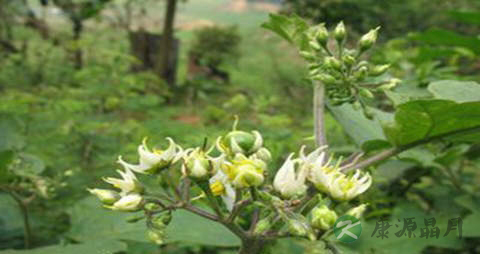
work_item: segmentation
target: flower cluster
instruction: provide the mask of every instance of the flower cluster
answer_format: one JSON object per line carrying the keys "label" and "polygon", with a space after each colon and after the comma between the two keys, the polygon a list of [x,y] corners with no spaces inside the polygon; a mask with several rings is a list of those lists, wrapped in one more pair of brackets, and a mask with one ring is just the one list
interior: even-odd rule
{"label": "flower cluster", "polygon": [[[341,202],[346,202],[365,192],[372,184],[371,176],[358,170],[352,175],[342,172],[341,161],[327,155],[326,147],[320,147],[307,155],[305,146],[301,147],[297,158],[292,152],[278,170],[272,170],[272,157],[269,150],[263,146],[263,136],[257,131],[248,132],[236,130],[236,121],[233,130],[216,139],[216,143],[207,150],[205,144],[201,147],[183,149],[171,139],[167,138],[169,144],[166,149],[149,149],[145,139],[138,148],[139,162],[135,164],[127,163],[119,156],[118,163],[124,168],[118,172],[122,178],[107,177],[103,180],[119,190],[102,189],[88,189],[92,194],[96,195],[107,209],[129,212],[144,210],[149,228],[149,237],[158,243],[163,242],[164,233],[162,229],[171,221],[171,213],[176,209],[186,209],[208,218],[227,224],[231,227],[238,227],[238,231],[254,229],[253,233],[264,236],[271,233],[296,235],[315,239],[318,232],[328,230],[336,220],[338,214],[347,211],[336,211],[334,207]],[[137,179],[135,173],[160,177],[164,195],[156,196]],[[205,201],[216,214],[214,215],[195,206],[195,202]],[[365,204],[347,212],[360,216],[365,209]],[[256,213],[257,219],[252,220],[252,213]],[[312,205],[310,211],[306,208],[308,203]],[[251,226],[244,224],[250,219]]]}

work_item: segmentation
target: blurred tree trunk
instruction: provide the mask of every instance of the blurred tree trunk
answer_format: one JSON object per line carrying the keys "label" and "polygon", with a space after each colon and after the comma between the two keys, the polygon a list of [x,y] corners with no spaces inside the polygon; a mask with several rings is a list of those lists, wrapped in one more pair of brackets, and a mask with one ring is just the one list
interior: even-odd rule
{"label": "blurred tree trunk", "polygon": [[174,42],[173,33],[174,20],[176,11],[177,0],[167,0],[167,6],[165,16],[163,32],[159,52],[158,72],[161,77],[168,83],[170,87],[173,87],[175,82],[176,67],[170,68],[169,64],[171,63],[175,52],[171,51]]}
{"label": "blurred tree trunk", "polygon": [[81,48],[79,45],[79,43],[83,29],[83,27],[82,20],[78,18],[72,18],[73,28],[73,38],[75,42],[74,61],[74,65],[75,69],[81,69],[83,66],[83,61],[82,57],[83,53]]}

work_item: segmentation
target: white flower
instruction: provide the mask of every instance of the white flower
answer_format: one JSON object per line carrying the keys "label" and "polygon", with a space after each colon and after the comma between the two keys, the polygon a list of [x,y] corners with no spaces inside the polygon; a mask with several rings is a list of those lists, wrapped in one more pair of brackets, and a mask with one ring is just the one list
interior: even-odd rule
{"label": "white flower", "polygon": [[132,170],[139,173],[145,173],[150,174],[155,173],[159,170],[164,168],[177,161],[184,155],[180,146],[176,145],[174,141],[170,138],[166,138],[169,142],[169,146],[165,151],[159,150],[150,151],[147,146],[145,137],[142,143],[138,148],[139,160],[139,164],[135,165],[127,163],[119,155],[118,162],[123,165],[123,166]]}
{"label": "white flower", "polygon": [[273,184],[275,190],[279,192],[285,198],[290,198],[295,196],[304,194],[307,188],[305,181],[308,172],[306,167],[300,167],[295,173],[295,167],[298,162],[297,160],[292,160],[293,153],[291,153],[282,166],[277,172],[274,179]]}
{"label": "white flower", "polygon": [[106,205],[105,207],[112,210],[123,211],[131,212],[132,211],[136,211],[140,209],[143,201],[143,197],[140,195],[136,193],[132,193],[132,194],[125,195],[123,196],[116,202],[113,205],[109,206]]}
{"label": "white flower", "polygon": [[125,167],[125,172],[120,171],[122,170],[117,170],[117,171],[122,177],[122,179],[114,178],[110,177],[104,178],[104,181],[111,184],[115,187],[121,189],[122,193],[123,194],[133,192],[142,192],[143,188],[132,171],[130,169],[126,168]]}
{"label": "white flower", "polygon": [[372,179],[369,173],[362,173],[358,169],[353,176],[347,176],[342,173],[338,174],[332,179],[329,187],[329,191],[332,198],[339,200],[347,201],[352,199],[366,191],[370,187],[372,183]]}
{"label": "white flower", "polygon": [[222,170],[218,170],[214,176],[213,176],[209,179],[210,189],[215,196],[221,196],[224,203],[229,211],[232,211],[234,204],[236,196],[235,190],[234,189],[229,181],[228,177]]}
{"label": "white flower", "polygon": [[98,189],[94,188],[96,189],[87,189],[91,194],[96,195],[99,200],[103,203],[109,205],[110,205],[118,201],[121,197],[117,192],[110,190],[102,189]]}
{"label": "white flower", "polygon": [[311,153],[307,156],[304,155],[304,148],[303,146],[300,152],[300,157],[302,161],[302,167],[307,167],[309,171],[308,178],[315,186],[319,190],[324,192],[328,192],[329,186],[333,177],[340,171],[337,168],[329,166],[332,158],[325,162],[326,156],[325,150],[326,146],[317,149]]}

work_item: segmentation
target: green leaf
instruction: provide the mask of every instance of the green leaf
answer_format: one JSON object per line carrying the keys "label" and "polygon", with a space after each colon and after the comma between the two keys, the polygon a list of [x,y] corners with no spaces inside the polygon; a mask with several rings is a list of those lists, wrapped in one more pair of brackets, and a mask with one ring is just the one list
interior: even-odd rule
{"label": "green leaf", "polygon": [[436,28],[434,28],[413,37],[414,39],[433,45],[443,46],[464,47],[469,49],[477,53],[480,53],[480,41],[477,37],[469,36],[462,35],[452,31]]}
{"label": "green leaf", "polygon": [[384,140],[368,140],[361,145],[362,150],[366,153],[374,151],[381,150],[389,148],[393,147],[392,146],[388,141]]}
{"label": "green leaf", "polygon": [[167,242],[173,242],[178,241],[194,243],[204,245],[208,245],[228,247],[240,245],[240,241],[237,237],[221,224],[213,222],[186,211],[182,210],[178,210],[174,214],[172,222],[167,228]]}
{"label": "green leaf", "polygon": [[[147,230],[144,221],[133,223],[127,223],[125,220],[133,215],[130,213],[125,213],[103,209],[99,201],[93,197],[88,197],[75,205],[70,212],[72,220],[72,226],[68,236],[78,241],[94,241],[97,239],[107,239],[128,240],[142,242],[148,241],[146,236]],[[182,210],[177,210],[173,215],[173,219],[166,230],[167,237],[166,242],[174,242],[181,241],[205,245],[220,246],[237,246],[241,243],[238,238],[226,228],[219,224],[215,223],[189,212]]]}
{"label": "green leaf", "polygon": [[[460,135],[470,133],[477,133],[480,128],[480,102],[454,103],[456,102],[445,100],[416,100],[399,105],[395,114],[395,118],[394,122],[384,126],[384,131],[389,141],[398,146],[405,146],[427,141],[436,138],[440,138],[450,136],[455,136],[455,138],[465,138]],[[478,135],[469,136],[474,141],[478,141]]]}
{"label": "green leaf", "polygon": [[78,244],[60,245],[56,245],[44,247],[28,250],[10,250],[0,251],[0,254],[50,254],[54,253],[71,254],[113,254],[122,251],[126,250],[126,245],[120,241],[110,240],[97,239],[96,241],[91,241],[87,243]]}
{"label": "green leaf", "polygon": [[308,24],[301,18],[295,15],[290,17],[285,16],[271,13],[269,16],[271,18],[266,22],[262,24],[262,27],[272,31],[286,40],[291,43],[296,45],[300,50],[305,50],[309,48],[308,43],[308,38],[306,33],[309,28]]}
{"label": "green leaf", "polygon": [[480,101],[480,84],[470,81],[443,80],[430,83],[428,89],[436,98],[441,99],[453,100],[453,101],[461,103],[462,102],[476,102]]}
{"label": "green leaf", "polygon": [[356,144],[360,146],[365,142],[371,140],[385,140],[386,138],[383,134],[381,125],[381,121],[385,121],[391,119],[391,114],[379,111],[375,111],[375,118],[371,120],[365,117],[363,113],[359,110],[355,110],[352,105],[348,104],[344,104],[340,106],[333,106],[329,105],[328,107],[330,111],[333,115],[336,120],[340,123],[347,133],[353,140]]}

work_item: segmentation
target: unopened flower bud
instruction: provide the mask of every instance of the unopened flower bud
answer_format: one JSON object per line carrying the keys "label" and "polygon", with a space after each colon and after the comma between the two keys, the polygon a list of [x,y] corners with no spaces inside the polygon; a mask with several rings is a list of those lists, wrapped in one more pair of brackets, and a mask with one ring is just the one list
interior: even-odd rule
{"label": "unopened flower bud", "polygon": [[325,67],[337,70],[340,70],[341,68],[341,64],[339,60],[334,57],[326,57],[324,63]]}
{"label": "unopened flower bud", "polygon": [[362,80],[367,76],[368,72],[368,67],[364,66],[361,67],[354,73],[354,77],[358,80]]}
{"label": "unopened flower bud", "polygon": [[271,228],[271,222],[270,218],[266,217],[268,218],[261,219],[257,224],[254,231],[255,234],[261,234],[265,232]]}
{"label": "unopened flower bud", "polygon": [[158,230],[149,230],[147,234],[148,234],[148,238],[154,243],[160,245],[164,243],[165,233],[164,231]]}
{"label": "unopened flower bud", "polygon": [[341,42],[345,39],[346,35],[346,29],[344,24],[342,20],[336,27],[334,31],[334,36],[337,41]]}
{"label": "unopened flower bud", "polygon": [[312,211],[312,226],[315,228],[323,230],[327,230],[331,228],[334,224],[338,217],[335,211],[329,209],[327,206],[323,205],[324,206],[314,208]]}
{"label": "unopened flower bud", "polygon": [[314,54],[310,53],[312,52],[304,51],[300,51],[299,54],[305,59],[311,61],[315,60],[315,58]]}
{"label": "unopened flower bud", "polygon": [[164,229],[170,223],[172,219],[172,215],[171,212],[166,212],[157,217],[155,217],[152,221],[152,225],[157,229]]}
{"label": "unopened flower bud", "polygon": [[328,39],[329,33],[328,35],[328,30],[326,29],[324,24],[321,24],[317,26],[316,37],[316,39],[319,44],[323,46],[326,46]]}
{"label": "unopened flower bud", "polygon": [[138,211],[142,206],[143,201],[143,197],[139,194],[133,193],[134,194],[129,194],[122,197],[116,202],[112,205],[111,206],[105,205],[105,207],[112,210],[130,212]]}
{"label": "unopened flower bud", "polygon": [[362,204],[360,205],[355,207],[347,211],[346,215],[350,215],[358,219],[361,218],[366,209],[367,205],[366,204]]}
{"label": "unopened flower bud", "polygon": [[378,89],[383,90],[390,90],[397,86],[401,81],[400,79],[394,78],[390,80],[386,83],[378,87]]}
{"label": "unopened flower bud", "polygon": [[315,240],[315,235],[311,227],[307,224],[306,220],[305,220],[302,215],[301,219],[302,218],[301,220],[293,219],[289,219],[288,222],[288,230],[292,235],[299,236],[306,236],[311,240]]}
{"label": "unopened flower bud", "polygon": [[336,78],[331,75],[322,73],[313,77],[312,79],[321,81],[323,83],[327,85],[332,85],[336,83]]}
{"label": "unopened flower bud", "polygon": [[367,98],[374,98],[374,96],[371,91],[365,88],[361,88],[359,92],[360,95]]}
{"label": "unopened flower bud", "polygon": [[319,51],[317,50],[321,50],[321,46],[315,41],[310,41],[309,44],[311,48],[314,48],[312,49]]}
{"label": "unopened flower bud", "polygon": [[356,60],[353,56],[349,55],[344,55],[343,58],[343,62],[348,66],[353,66]]}
{"label": "unopened flower bud", "polygon": [[362,36],[359,42],[359,47],[361,51],[364,51],[370,49],[376,41],[378,36],[378,30],[381,28],[379,27],[376,28],[371,30],[366,34]]}
{"label": "unopened flower bud", "polygon": [[110,205],[116,202],[120,199],[120,195],[116,192],[111,190],[101,189],[88,189],[88,191],[92,194],[96,195],[97,197],[103,204]]}
{"label": "unopened flower bud", "polygon": [[262,147],[263,143],[263,139],[261,135],[258,131],[253,131],[250,133],[243,131],[234,130],[230,132],[224,137],[219,137],[217,140],[217,148],[224,153],[231,154],[235,154],[239,153],[241,154],[250,155],[258,151]]}
{"label": "unopened flower bud", "polygon": [[205,179],[208,177],[209,173],[212,169],[208,159],[205,154],[200,148],[197,148],[191,152],[184,157],[185,162],[182,166],[182,170],[183,174],[190,177],[194,179]]}
{"label": "unopened flower bud", "polygon": [[369,75],[374,76],[379,76],[383,74],[389,69],[390,65],[388,64],[384,65],[382,65],[376,66],[369,71]]}

